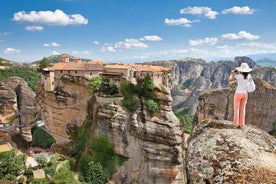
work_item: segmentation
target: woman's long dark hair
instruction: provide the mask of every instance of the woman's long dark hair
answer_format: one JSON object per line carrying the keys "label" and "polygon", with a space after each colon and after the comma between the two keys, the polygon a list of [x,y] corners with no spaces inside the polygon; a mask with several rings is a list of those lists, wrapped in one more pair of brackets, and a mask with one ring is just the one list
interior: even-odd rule
{"label": "woman's long dark hair", "polygon": [[242,76],[243,74],[244,79],[247,79],[248,74],[250,73],[246,72],[241,72]]}

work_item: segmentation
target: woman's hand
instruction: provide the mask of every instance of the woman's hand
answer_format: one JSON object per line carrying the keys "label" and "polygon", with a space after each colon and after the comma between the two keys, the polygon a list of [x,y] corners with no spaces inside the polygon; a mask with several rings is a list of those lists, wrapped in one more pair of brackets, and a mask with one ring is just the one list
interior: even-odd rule
{"label": "woman's hand", "polygon": [[231,70],[231,73],[228,79],[229,82],[232,82],[236,80],[236,77],[235,79],[234,74],[236,70]]}

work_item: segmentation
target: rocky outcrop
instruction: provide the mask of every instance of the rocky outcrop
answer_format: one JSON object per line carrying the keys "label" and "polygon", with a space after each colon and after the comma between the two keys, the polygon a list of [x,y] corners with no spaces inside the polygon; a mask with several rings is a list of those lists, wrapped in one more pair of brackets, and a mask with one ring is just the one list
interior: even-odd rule
{"label": "rocky outcrop", "polygon": [[37,95],[37,99],[38,118],[44,120],[46,130],[55,138],[58,143],[70,142],[70,136],[67,132],[67,127],[73,126],[80,127],[85,119],[87,115],[87,108],[88,102],[91,97],[87,87],[88,81],[87,79],[80,77],[75,77],[68,75],[64,75],[61,80],[59,85],[54,92],[47,92],[43,90],[43,84],[40,85]]}
{"label": "rocky outcrop", "polygon": [[[276,120],[276,115],[275,111],[276,107],[276,89],[270,85],[268,83],[257,78],[255,78],[256,89],[253,93],[249,93],[248,98],[246,109],[246,124],[254,125],[268,132],[272,130],[274,125],[273,124]],[[198,105],[194,124],[197,124],[203,120],[211,118],[214,119],[223,119],[233,121],[233,101],[235,89],[233,85],[232,88],[210,90],[200,96],[198,100]]]}
{"label": "rocky outcrop", "polygon": [[16,77],[12,77],[5,79],[0,82],[0,123],[13,125],[14,127],[19,128],[24,138],[29,140],[26,141],[30,141],[31,139],[30,131],[29,130],[35,120],[35,99],[36,95],[28,86],[26,82],[22,78]]}
{"label": "rocky outcrop", "polygon": [[106,136],[114,144],[116,153],[128,158],[128,161],[118,168],[116,173],[113,175],[112,180],[116,183],[128,184],[129,183],[152,183],[170,183],[181,184],[186,183],[185,168],[184,164],[185,160],[183,146],[182,129],[179,121],[174,114],[171,109],[172,98],[169,89],[165,87],[155,88],[155,96],[160,102],[160,110],[159,114],[155,116],[151,116],[140,106],[138,110],[132,113],[121,107],[117,100],[110,99],[110,103],[102,103],[99,98],[94,104],[93,107],[94,114],[92,122],[92,136]]}
{"label": "rocky outcrop", "polygon": [[[1,81],[0,82],[0,123],[4,126],[0,128],[0,131],[9,133],[5,135],[14,134],[20,134],[13,137],[19,136],[21,140],[15,142],[20,145],[22,141],[21,137],[25,141],[30,142],[32,139],[31,131],[30,130],[32,125],[35,121],[36,117],[35,116],[36,112],[35,105],[35,94],[28,86],[26,81],[21,78],[17,77],[10,77]],[[13,145],[15,143],[9,142]]]}
{"label": "rocky outcrop", "polygon": [[194,184],[219,183],[235,184],[240,183],[260,184],[261,183],[276,183],[276,139],[265,132],[253,126],[249,125],[242,129],[234,129],[232,126],[230,121],[214,120],[205,120],[196,126],[192,133],[187,152],[187,171],[189,183]]}
{"label": "rocky outcrop", "polygon": [[258,67],[254,61],[247,57],[236,57],[233,61],[229,61],[207,62],[201,59],[188,58],[180,60],[177,60],[153,62],[153,64],[164,65],[172,68],[172,73],[170,79],[170,85],[172,90],[173,98],[173,108],[177,110],[180,109],[188,109],[189,114],[193,115],[196,111],[198,97],[206,90],[211,89],[221,88],[225,88],[229,86],[228,78],[231,70],[239,66],[243,62],[248,63],[250,67],[254,68],[252,75],[265,81],[266,81],[276,88],[276,69],[272,67]]}

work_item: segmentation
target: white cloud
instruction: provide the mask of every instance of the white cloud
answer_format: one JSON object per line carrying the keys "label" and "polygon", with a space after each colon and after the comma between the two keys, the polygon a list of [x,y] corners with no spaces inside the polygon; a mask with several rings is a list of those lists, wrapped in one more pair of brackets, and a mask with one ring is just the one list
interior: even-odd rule
{"label": "white cloud", "polygon": [[21,51],[21,50],[13,48],[6,48],[4,51],[5,54],[14,54],[22,52]]}
{"label": "white cloud", "polygon": [[28,26],[24,28],[27,30],[30,31],[41,31],[45,29],[41,26]]}
{"label": "white cloud", "polygon": [[215,11],[214,12],[211,8],[207,7],[186,7],[188,8],[181,9],[180,12],[182,14],[189,14],[203,16],[209,19],[215,19],[216,17],[219,13]]}
{"label": "white cloud", "polygon": [[148,45],[147,45],[139,40],[137,39],[124,39],[126,40],[122,41],[116,43],[112,45],[108,44],[104,44],[107,46],[101,48],[100,51],[101,52],[114,52],[118,50],[123,50],[127,49],[125,50],[136,49],[143,49],[148,48]]}
{"label": "white cloud", "polygon": [[145,36],[139,40],[143,41],[161,41],[162,39],[162,38],[156,35],[150,35],[149,36]]}
{"label": "white cloud", "polygon": [[4,33],[0,33],[0,36],[7,36],[12,34],[9,32],[2,32]]}
{"label": "white cloud", "polygon": [[224,34],[220,36],[222,40],[254,40],[259,39],[259,35],[254,35],[245,31],[241,31],[237,34],[233,33],[230,33]]}
{"label": "white cloud", "polygon": [[114,48],[117,49],[132,49],[136,48],[143,49],[148,48],[148,45],[147,45],[142,42],[141,42],[137,39],[125,39],[125,41],[123,42],[119,42],[115,43]]}
{"label": "white cloud", "polygon": [[42,45],[45,47],[56,47],[60,46],[58,43],[54,42],[50,43],[46,43]]}
{"label": "white cloud", "polygon": [[191,27],[191,25],[192,21],[188,19],[184,18],[174,19],[170,19],[166,18],[164,22],[166,23],[164,24],[175,26]]}
{"label": "white cloud", "polygon": [[27,13],[24,11],[20,11],[14,14],[13,19],[14,21],[21,22],[27,22],[51,25],[64,25],[62,26],[69,25],[75,25],[88,24],[88,19],[84,18],[83,16],[79,14],[75,14],[69,15],[66,14],[61,10],[58,9],[53,12],[54,11],[32,11],[28,13]]}
{"label": "white cloud", "polygon": [[209,45],[213,45],[217,43],[218,39],[219,38],[213,37],[209,37],[211,38],[205,37],[207,38],[194,40],[189,40],[189,45],[196,46],[208,44]]}
{"label": "white cloud", "polygon": [[93,44],[98,45],[100,44],[99,41],[93,41]]}
{"label": "white cloud", "polygon": [[116,52],[115,48],[112,46],[105,46],[107,47],[102,47],[100,50],[100,52]]}
{"label": "white cloud", "polygon": [[235,6],[229,9],[224,9],[222,12],[222,14],[246,14],[250,15],[254,13],[255,11],[256,10],[249,8],[251,7],[246,6],[242,7]]}

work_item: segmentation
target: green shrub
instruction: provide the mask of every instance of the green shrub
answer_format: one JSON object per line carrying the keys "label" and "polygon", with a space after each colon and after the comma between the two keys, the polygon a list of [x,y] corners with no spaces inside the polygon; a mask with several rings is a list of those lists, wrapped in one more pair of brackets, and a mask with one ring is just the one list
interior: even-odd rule
{"label": "green shrub", "polygon": [[49,167],[44,167],[43,169],[45,173],[46,174],[52,176],[54,176],[55,172],[55,167],[53,166],[47,166]]}
{"label": "green shrub", "polygon": [[137,110],[138,109],[138,105],[139,101],[133,96],[125,96],[121,101],[122,106],[129,110],[129,111],[133,112]]}
{"label": "green shrub", "polygon": [[[24,171],[26,158],[26,155],[21,154],[17,154],[15,150],[11,150],[11,151],[0,153],[0,178],[4,178],[5,175],[9,175],[6,177],[10,177],[10,175],[14,176],[18,176],[20,173],[20,172]],[[11,178],[13,178],[12,176]]]}
{"label": "green shrub", "polygon": [[184,109],[179,109],[179,110],[174,112],[177,117],[180,121],[183,127],[183,130],[188,133],[191,133],[193,128],[192,125],[193,120],[193,116],[188,114],[188,108],[182,108]]}
{"label": "green shrub", "polygon": [[[122,83],[120,86],[120,90],[124,97],[122,101],[121,102],[122,106],[129,110],[129,111],[133,112],[137,110],[139,103],[138,97],[141,101],[143,97],[145,100],[146,98],[146,110],[149,114],[154,115],[158,113],[159,111],[159,103],[154,98],[153,100],[152,94],[154,87],[154,85],[149,75],[148,75],[143,79],[137,79],[137,85],[135,85],[131,83]],[[143,105],[142,102],[141,105]]]}
{"label": "green shrub", "polygon": [[127,82],[123,82],[125,83],[121,83],[120,86],[120,91],[123,95],[124,97],[129,96],[133,96],[137,94],[136,87],[134,84]]}
{"label": "green shrub", "polygon": [[37,179],[33,179],[29,182],[32,184],[50,184],[51,182],[47,180],[49,179],[45,178],[39,178]]}
{"label": "green shrub", "polygon": [[39,163],[41,167],[43,167],[47,166],[47,156],[45,154],[41,153],[42,154],[39,154],[35,156],[35,160]]}
{"label": "green shrub", "polygon": [[182,85],[181,89],[185,89],[189,88],[190,85],[192,81],[192,79],[187,79]]}
{"label": "green shrub", "polygon": [[99,162],[104,169],[108,176],[111,176],[113,173],[115,169],[115,159],[114,146],[104,137],[100,137],[92,139],[90,148],[91,154],[93,161],[98,162]]}
{"label": "green shrub", "polygon": [[97,76],[90,79],[88,86],[89,91],[92,93],[103,93],[105,95],[114,95],[118,93],[118,89],[116,85],[114,84],[108,79],[104,77]]}
{"label": "green shrub", "polygon": [[87,167],[84,172],[84,181],[88,183],[89,184],[103,184],[107,181],[108,177],[105,173],[103,169],[103,168],[100,163],[95,163],[92,161],[87,164]]}
{"label": "green shrub", "polygon": [[32,133],[32,137],[33,139],[31,145],[34,146],[38,146],[44,148],[50,148],[52,144],[56,142],[54,138],[44,130],[41,128],[37,126],[33,126],[32,131],[31,129]]}
{"label": "green shrub", "polygon": [[71,171],[64,168],[65,169],[60,169],[59,171],[55,173],[54,178],[54,183],[57,184],[76,184],[78,183],[74,176],[74,173]]}
{"label": "green shrub", "polygon": [[69,156],[78,157],[79,157],[86,145],[87,141],[89,137],[89,129],[85,123],[78,131],[77,139],[73,147],[69,152]]}
{"label": "green shrub", "polygon": [[158,113],[160,108],[159,105],[158,101],[152,100],[154,99],[150,99],[148,100],[147,100],[145,105],[146,107],[147,112],[151,115],[154,115]]}

